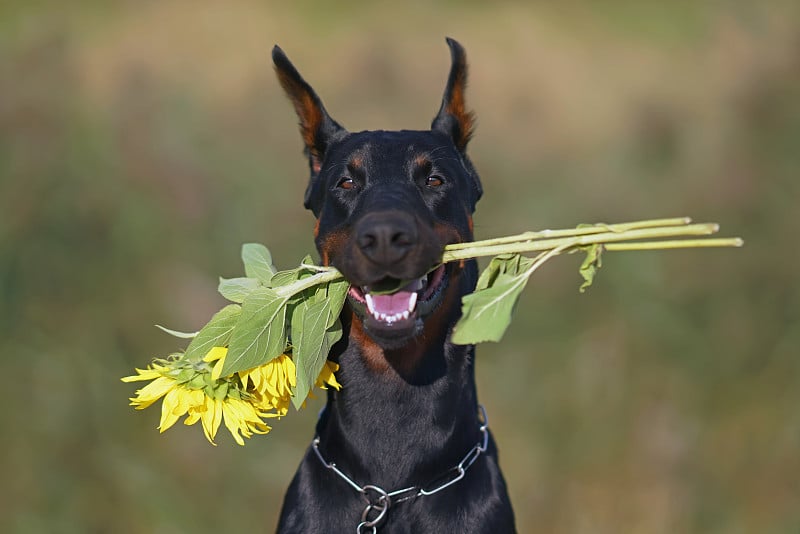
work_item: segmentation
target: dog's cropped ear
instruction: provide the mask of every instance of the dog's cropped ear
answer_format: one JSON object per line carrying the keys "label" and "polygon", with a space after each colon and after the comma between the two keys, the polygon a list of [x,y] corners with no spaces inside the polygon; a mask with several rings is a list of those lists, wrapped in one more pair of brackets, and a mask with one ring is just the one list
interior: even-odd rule
{"label": "dog's cropped ear", "polygon": [[465,49],[456,41],[448,37],[446,40],[451,52],[451,67],[440,110],[432,122],[431,129],[445,133],[452,138],[456,147],[463,153],[473,133],[474,119],[474,114],[466,109],[464,96],[467,80],[467,66]]}
{"label": "dog's cropped ear", "polygon": [[279,82],[292,102],[299,118],[300,131],[305,145],[305,151],[309,158],[312,180],[319,174],[324,156],[329,144],[347,134],[346,130],[329,116],[320,99],[312,88],[301,76],[280,47],[275,45],[272,51],[272,57]]}

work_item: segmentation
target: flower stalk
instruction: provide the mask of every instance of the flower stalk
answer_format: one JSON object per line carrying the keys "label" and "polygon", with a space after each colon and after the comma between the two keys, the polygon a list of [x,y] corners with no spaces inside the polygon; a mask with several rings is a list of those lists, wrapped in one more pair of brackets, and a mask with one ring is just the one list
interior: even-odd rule
{"label": "flower stalk", "polygon": [[603,245],[605,249],[610,251],[713,247],[739,247],[744,243],[740,238],[704,239],[660,241],[647,241],[617,246],[616,243],[624,241],[650,240],[670,237],[710,235],[716,233],[720,227],[715,223],[691,224],[689,218],[641,221],[614,225],[597,225],[564,230],[548,230],[540,232],[525,233],[514,236],[446,246],[442,259],[443,263],[486,256],[544,251],[563,247],[563,252],[592,245]]}

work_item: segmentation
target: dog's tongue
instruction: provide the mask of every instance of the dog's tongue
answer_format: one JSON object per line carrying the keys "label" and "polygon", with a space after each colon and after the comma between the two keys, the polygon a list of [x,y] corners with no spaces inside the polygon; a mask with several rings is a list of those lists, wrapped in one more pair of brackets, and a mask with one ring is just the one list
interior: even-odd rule
{"label": "dog's tongue", "polygon": [[405,291],[401,290],[394,294],[382,295],[377,295],[371,296],[372,306],[375,313],[389,315],[396,315],[401,314],[406,311],[412,311],[411,306],[412,295],[416,296],[416,292]]}
{"label": "dog's tongue", "polygon": [[401,288],[396,292],[388,294],[373,294],[365,292],[368,309],[373,316],[385,320],[398,320],[414,311],[418,295],[418,291],[422,288],[422,279],[417,279]]}

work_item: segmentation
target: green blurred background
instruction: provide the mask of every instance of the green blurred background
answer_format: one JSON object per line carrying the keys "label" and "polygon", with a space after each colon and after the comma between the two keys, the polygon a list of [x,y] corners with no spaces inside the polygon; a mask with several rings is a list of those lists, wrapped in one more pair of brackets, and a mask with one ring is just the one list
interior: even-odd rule
{"label": "green blurred background", "polygon": [[214,449],[197,426],[157,434],[159,408],[136,413],[126,403],[136,386],[118,378],[183,345],[152,327],[155,322],[188,332],[201,326],[223,302],[215,292],[217,276],[238,276],[240,243],[257,240],[270,245],[281,267],[291,267],[312,248],[313,217],[300,206],[307,173],[294,114],[273,76],[268,50],[278,42],[321,95],[332,115],[352,130],[426,128],[438,107],[449,64],[445,35],[464,43],[472,66],[468,101],[480,120],[470,151],[486,187],[475,222],[479,238],[533,229],[683,215],[721,223],[724,235],[745,237],[745,249],[609,254],[594,287],[579,295],[578,258],[557,258],[535,275],[503,343],[479,347],[478,375],[522,533],[800,533],[800,290],[796,239],[800,228],[800,11],[796,2],[496,2],[390,3],[137,1],[27,2],[8,0],[0,8],[0,379],[0,531],[12,533],[200,533],[273,530],[284,490],[312,434],[319,403],[276,424],[272,433],[239,447],[222,431]]}

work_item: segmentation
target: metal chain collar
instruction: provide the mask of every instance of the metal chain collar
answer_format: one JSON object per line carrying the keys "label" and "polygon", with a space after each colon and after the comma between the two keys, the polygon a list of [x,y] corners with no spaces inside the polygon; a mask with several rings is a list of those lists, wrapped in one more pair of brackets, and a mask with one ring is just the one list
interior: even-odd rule
{"label": "metal chain collar", "polygon": [[361,515],[361,520],[356,529],[356,534],[376,534],[378,526],[385,518],[388,511],[391,506],[417,497],[433,495],[456,483],[464,477],[467,471],[483,452],[487,450],[489,436],[488,431],[488,419],[484,407],[479,405],[482,423],[479,428],[482,434],[480,440],[462,459],[456,466],[446,471],[434,480],[443,482],[429,489],[417,486],[412,486],[390,492],[384,490],[378,486],[369,484],[360,486],[338,468],[334,462],[327,462],[319,450],[320,437],[316,436],[312,442],[312,449],[324,467],[331,470],[366,499],[367,504]]}

